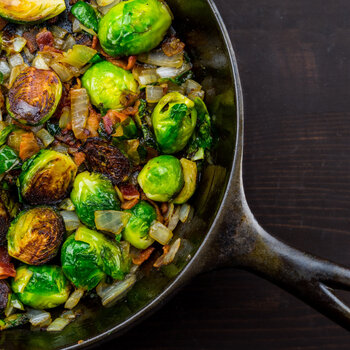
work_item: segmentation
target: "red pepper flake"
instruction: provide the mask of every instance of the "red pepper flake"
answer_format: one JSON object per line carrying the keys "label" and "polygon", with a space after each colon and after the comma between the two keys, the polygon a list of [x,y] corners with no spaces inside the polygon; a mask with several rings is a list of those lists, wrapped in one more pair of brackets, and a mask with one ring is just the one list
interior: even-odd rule
{"label": "red pepper flake", "polygon": [[132,258],[132,260],[135,265],[139,265],[143,264],[146,260],[148,260],[151,255],[155,249],[154,247],[150,247],[140,252],[139,256]]}

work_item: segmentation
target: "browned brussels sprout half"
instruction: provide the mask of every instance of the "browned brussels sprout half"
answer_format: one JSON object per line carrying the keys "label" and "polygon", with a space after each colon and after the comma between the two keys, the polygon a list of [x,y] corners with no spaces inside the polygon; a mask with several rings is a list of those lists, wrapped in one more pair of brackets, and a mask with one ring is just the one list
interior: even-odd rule
{"label": "browned brussels sprout half", "polygon": [[15,120],[23,124],[35,126],[45,123],[54,113],[60,101],[62,93],[62,85],[60,80],[54,71],[38,69],[33,67],[29,67],[19,74],[10,90],[6,103],[8,112]]}
{"label": "browned brussels sprout half", "polygon": [[23,164],[21,173],[18,179],[21,195],[23,200],[32,205],[47,204],[54,204],[66,197],[69,187],[73,182],[77,171],[77,167],[73,160],[69,156],[59,152],[51,150],[42,150]]}
{"label": "browned brussels sprout half", "polygon": [[58,249],[62,241],[65,230],[64,223],[62,217],[49,207],[39,207],[21,212],[11,224],[7,235],[8,243],[8,249],[9,255],[21,261],[30,265],[39,265],[44,264],[56,255]]}
{"label": "browned brussels sprout half", "polygon": [[9,296],[11,295],[11,290],[7,283],[3,280],[0,280],[0,314],[4,311],[8,303]]}
{"label": "browned brussels sprout half", "polygon": [[25,0],[21,1],[7,0],[0,0],[0,16],[10,21],[18,23],[35,23],[47,20],[54,17],[58,15],[66,9],[65,0]]}

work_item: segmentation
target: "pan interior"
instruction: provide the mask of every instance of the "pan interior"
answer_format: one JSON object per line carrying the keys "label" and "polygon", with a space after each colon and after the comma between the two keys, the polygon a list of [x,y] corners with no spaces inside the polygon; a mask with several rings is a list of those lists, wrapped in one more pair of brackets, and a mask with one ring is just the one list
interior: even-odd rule
{"label": "pan interior", "polygon": [[[85,298],[81,305],[82,315],[60,333],[34,332],[26,328],[8,330],[0,334],[0,348],[22,350],[46,350],[57,349],[76,344],[80,340],[86,340],[99,335],[122,323],[145,307],[157,296],[162,293],[189,262],[200,246],[216,215],[223,197],[233,161],[236,138],[235,82],[233,76],[229,54],[217,20],[206,0],[167,0],[175,18],[173,25],[179,36],[186,44],[186,49],[189,54],[194,65],[195,80],[202,84],[206,92],[206,102],[211,113],[218,141],[213,154],[213,165],[208,166],[204,169],[200,183],[195,196],[191,202],[195,209],[195,215],[190,223],[182,225],[177,228],[176,235],[183,238],[183,242],[177,258],[172,264],[159,271],[144,272],[144,276],[129,293],[124,301],[110,308],[103,308],[97,298]],[[65,16],[62,15],[61,25],[65,24]]]}

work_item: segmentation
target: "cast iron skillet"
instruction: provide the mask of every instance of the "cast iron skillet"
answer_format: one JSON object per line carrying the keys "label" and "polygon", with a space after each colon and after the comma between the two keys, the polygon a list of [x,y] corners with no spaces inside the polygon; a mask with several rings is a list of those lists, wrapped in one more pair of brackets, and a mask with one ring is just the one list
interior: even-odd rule
{"label": "cast iron skillet", "polygon": [[[207,93],[207,102],[220,137],[214,157],[216,165],[206,167],[197,194],[192,203],[197,211],[191,223],[181,226],[176,233],[185,239],[176,262],[159,272],[144,272],[147,276],[139,281],[129,293],[125,301],[111,308],[101,308],[99,301],[85,298],[81,316],[60,333],[32,332],[28,329],[13,329],[0,333],[0,348],[23,350],[75,349],[100,345],[104,341],[121,333],[141,320],[163,304],[175,291],[199,273],[220,267],[234,266],[250,270],[266,278],[284,288],[346,328],[350,329],[350,309],[334,295],[331,288],[350,289],[350,270],[325,260],[320,259],[290,247],[272,237],[256,222],[246,202],[242,179],[243,118],[243,101],[236,59],[225,27],[212,0],[167,0],[175,15],[174,26],[187,44],[187,48],[195,64],[196,79],[202,81]],[[62,16],[60,25],[64,24],[67,16]],[[80,339],[83,343],[77,344]]]}

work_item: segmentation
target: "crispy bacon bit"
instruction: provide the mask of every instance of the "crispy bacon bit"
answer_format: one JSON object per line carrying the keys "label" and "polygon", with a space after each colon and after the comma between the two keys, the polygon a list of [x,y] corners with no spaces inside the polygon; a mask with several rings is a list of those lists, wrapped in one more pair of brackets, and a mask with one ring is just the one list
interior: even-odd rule
{"label": "crispy bacon bit", "polygon": [[36,31],[32,29],[28,32],[23,33],[23,35],[22,35],[27,41],[26,45],[31,53],[33,54],[34,52],[38,50],[38,46],[36,40]]}
{"label": "crispy bacon bit", "polygon": [[131,115],[132,116],[136,115],[138,112],[140,103],[140,99],[139,101],[138,99],[133,107],[128,107],[120,112],[122,113],[129,116]]}
{"label": "crispy bacon bit", "polygon": [[5,19],[1,18],[0,19],[0,30],[3,30],[4,28],[7,24],[8,23]]}
{"label": "crispy bacon bit", "polygon": [[140,198],[140,194],[136,187],[134,185],[127,183],[123,183],[119,187],[124,199],[127,200],[138,199]]}
{"label": "crispy bacon bit", "polygon": [[128,107],[134,105],[136,101],[137,101],[139,96],[138,95],[129,93],[130,94],[125,93],[127,94],[122,94],[120,100],[121,100],[121,104],[125,107]]}
{"label": "crispy bacon bit", "polygon": [[4,279],[10,277],[15,277],[16,275],[16,271],[13,264],[10,261],[10,257],[9,257],[7,249],[4,247],[0,246],[0,279]]}
{"label": "crispy bacon bit", "polygon": [[19,155],[22,160],[25,160],[29,158],[38,152],[39,152],[40,148],[33,132],[27,132],[29,133],[24,133],[21,137]]}
{"label": "crispy bacon bit", "polygon": [[101,115],[95,111],[95,110],[90,104],[89,109],[89,116],[88,118],[86,127],[90,134],[89,136],[92,137],[98,137],[98,133],[99,125],[101,119]]}
{"label": "crispy bacon bit", "polygon": [[112,134],[113,130],[113,126],[114,124],[113,122],[108,115],[106,115],[101,119],[103,119],[103,123],[105,130],[108,135]]}
{"label": "crispy bacon bit", "polygon": [[125,69],[128,70],[132,70],[135,65],[135,64],[137,60],[137,56],[129,56],[128,61],[128,63]]}
{"label": "crispy bacon bit", "polygon": [[186,45],[177,38],[173,36],[171,36],[171,37],[165,40],[162,45],[162,49],[165,55],[166,55],[169,57],[173,56],[182,52],[183,52],[185,46]]}
{"label": "crispy bacon bit", "polygon": [[80,146],[80,142],[77,140],[76,140],[72,131],[67,129],[62,130],[60,135],[56,135],[55,138],[59,141],[71,147],[78,147]]}
{"label": "crispy bacon bit", "polygon": [[48,52],[58,54],[62,54],[63,52],[63,51],[51,46],[47,45],[45,45],[41,51],[44,52]]}
{"label": "crispy bacon bit", "polygon": [[160,207],[161,211],[161,212],[164,216],[167,212],[169,207],[168,203],[165,202],[161,204],[161,209]]}
{"label": "crispy bacon bit", "polygon": [[107,56],[105,55],[107,61],[108,61],[117,66],[126,70],[132,70],[135,65],[137,60],[137,56],[129,56],[127,62],[125,62],[125,60],[114,58],[108,55]]}
{"label": "crispy bacon bit", "polygon": [[117,123],[118,122],[122,122],[128,118],[128,116],[122,112],[119,112],[115,110],[109,110],[106,115],[112,121],[113,125]]}
{"label": "crispy bacon bit", "polygon": [[43,51],[45,47],[46,46],[53,47],[54,43],[54,38],[51,32],[49,31],[45,28],[44,28],[36,35],[36,39],[37,45],[38,45],[40,50]]}
{"label": "crispy bacon bit", "polygon": [[99,43],[98,36],[94,35],[96,36],[93,36],[92,45],[91,44],[92,49],[96,49],[97,48]]}
{"label": "crispy bacon bit", "polygon": [[154,247],[150,247],[142,251],[141,252],[137,257],[132,258],[133,263],[136,265],[140,265],[146,261],[146,259],[147,261],[155,249]]}
{"label": "crispy bacon bit", "polygon": [[122,202],[121,208],[124,210],[128,210],[133,208],[139,201],[139,199],[135,198],[134,199],[127,201],[126,200],[123,204]]}
{"label": "crispy bacon bit", "polygon": [[73,87],[72,85],[72,89],[80,89],[82,85],[81,82],[82,81],[78,78],[76,78],[76,83]]}
{"label": "crispy bacon bit", "polygon": [[82,152],[78,152],[74,153],[74,161],[78,167],[85,161],[86,157],[84,153]]}

